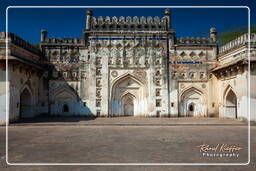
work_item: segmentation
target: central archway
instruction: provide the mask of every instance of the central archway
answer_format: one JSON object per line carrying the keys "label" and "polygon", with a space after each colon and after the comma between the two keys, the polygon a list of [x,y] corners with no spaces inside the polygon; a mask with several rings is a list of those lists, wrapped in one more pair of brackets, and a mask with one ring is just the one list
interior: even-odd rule
{"label": "central archway", "polygon": [[122,99],[123,108],[123,112],[124,116],[134,116],[134,100],[135,100],[134,96],[128,93],[128,94],[125,95]]}
{"label": "central archway", "polygon": [[[147,100],[146,95],[147,89],[144,83],[139,79],[132,75],[132,74],[128,73],[120,77],[113,81],[111,88],[110,115],[113,116],[135,116],[142,115],[144,116],[147,112]],[[139,106],[143,106],[144,107],[139,107]]]}
{"label": "central archway", "polygon": [[194,87],[189,87],[191,88],[188,88],[181,93],[180,100],[180,111],[179,116],[185,116],[189,117],[196,116],[204,116],[205,114],[205,107],[203,103],[204,99],[204,95],[203,92],[198,89]]}

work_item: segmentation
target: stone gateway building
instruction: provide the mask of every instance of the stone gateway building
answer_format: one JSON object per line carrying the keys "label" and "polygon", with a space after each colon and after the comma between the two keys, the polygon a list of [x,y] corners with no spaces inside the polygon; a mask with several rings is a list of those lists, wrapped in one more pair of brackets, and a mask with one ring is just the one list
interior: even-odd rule
{"label": "stone gateway building", "polygon": [[[116,17],[94,18],[92,9],[87,11],[86,20],[86,27],[81,38],[50,38],[46,30],[41,30],[41,38],[40,49],[35,48],[27,42],[10,33],[8,35],[8,66],[6,70],[5,40],[7,35],[1,32],[1,57],[0,73],[1,77],[0,99],[3,103],[7,95],[9,107],[1,106],[0,116],[3,124],[5,120],[5,112],[9,113],[10,121],[31,117],[41,114],[59,115],[68,116],[72,115],[112,117],[117,116],[164,117],[223,117],[248,119],[249,115],[248,104],[250,98],[251,104],[251,119],[256,120],[255,115],[256,94],[253,90],[249,95],[248,80],[251,79],[251,89],[255,88],[256,83],[255,50],[256,34],[245,34],[221,47],[217,46],[217,32],[215,28],[209,29],[209,37],[205,38],[194,37],[177,38],[173,29],[169,9],[165,9],[163,18],[155,17]],[[7,70],[9,76],[7,81],[5,75]],[[9,91],[4,92],[6,84]],[[247,58],[250,52],[251,59]]]}

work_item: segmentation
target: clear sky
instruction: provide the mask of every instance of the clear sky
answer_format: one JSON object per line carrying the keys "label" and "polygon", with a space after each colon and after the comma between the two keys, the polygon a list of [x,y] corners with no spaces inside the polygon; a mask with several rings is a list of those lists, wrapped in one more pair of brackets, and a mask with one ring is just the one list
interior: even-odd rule
{"label": "clear sky", "polygon": [[[40,35],[40,29],[47,29],[49,37],[81,37],[83,29],[85,28],[85,18],[86,8],[73,9],[69,8],[61,9],[51,9],[39,8],[33,9],[29,8],[18,9],[16,8],[8,10],[8,25],[9,31],[14,33],[26,40],[27,40],[33,43],[39,43]],[[176,37],[197,36],[208,36],[210,27],[216,27],[217,31],[221,32],[224,31],[242,26],[247,26],[248,22],[248,10],[245,8],[221,8],[213,8],[201,9],[197,8],[193,9],[175,8],[171,8],[172,25],[176,32]],[[14,0],[7,0],[5,3],[0,4],[1,10],[5,11],[6,6],[13,5],[79,5],[87,6],[94,5],[137,5],[135,6],[144,5],[150,6],[153,5],[200,5],[246,5],[250,7],[252,14],[251,16],[252,20],[251,22],[255,24],[255,12],[256,5],[254,0],[253,4],[248,1],[233,0],[211,1],[202,0],[188,1],[165,1],[159,0],[149,1],[136,1],[132,0],[128,1],[116,1],[112,0],[104,1],[99,0],[89,1],[81,1],[77,0],[69,1],[64,0],[60,1],[35,1],[23,0],[22,2]],[[104,9],[100,8],[94,8],[94,16],[98,17],[99,16],[126,16],[157,16],[162,17],[163,15],[164,9],[160,8],[151,8],[147,9],[143,8],[122,8],[118,9],[108,8]],[[0,20],[5,22],[5,12],[0,15]],[[1,22],[1,31],[5,31],[5,23]]]}

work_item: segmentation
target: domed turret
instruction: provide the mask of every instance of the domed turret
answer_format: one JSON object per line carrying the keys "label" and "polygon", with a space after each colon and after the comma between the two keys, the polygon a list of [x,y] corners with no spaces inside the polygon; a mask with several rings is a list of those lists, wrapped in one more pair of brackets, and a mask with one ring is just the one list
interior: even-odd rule
{"label": "domed turret", "polygon": [[210,37],[215,43],[217,40],[217,32],[216,28],[212,27],[210,30]]}

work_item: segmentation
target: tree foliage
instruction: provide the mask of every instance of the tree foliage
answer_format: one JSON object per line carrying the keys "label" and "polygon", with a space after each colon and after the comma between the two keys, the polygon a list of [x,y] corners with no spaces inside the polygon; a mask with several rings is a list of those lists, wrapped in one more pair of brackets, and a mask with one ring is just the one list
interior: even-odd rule
{"label": "tree foliage", "polygon": [[[220,47],[221,46],[238,37],[246,33],[248,33],[248,27],[246,26],[242,27],[236,29],[232,29],[228,31],[219,33],[218,37],[219,43]],[[251,33],[256,33],[256,25],[251,25]]]}

